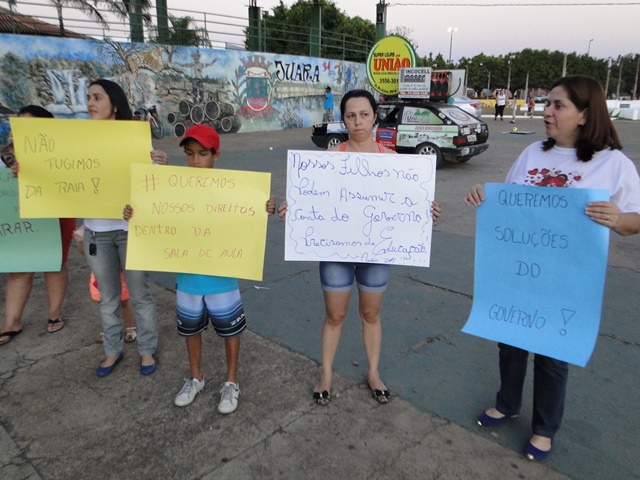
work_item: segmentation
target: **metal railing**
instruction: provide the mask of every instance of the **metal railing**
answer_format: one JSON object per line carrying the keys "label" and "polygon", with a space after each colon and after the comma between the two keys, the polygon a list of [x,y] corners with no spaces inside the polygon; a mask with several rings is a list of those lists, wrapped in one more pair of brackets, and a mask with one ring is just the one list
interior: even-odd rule
{"label": "metal railing", "polygon": [[[189,17],[191,21],[188,31],[196,32],[203,41],[202,45],[223,49],[245,50],[246,35],[249,24],[248,18],[217,14],[209,12],[170,8],[168,12],[168,17],[179,18]],[[131,41],[131,30],[129,20],[120,18],[110,11],[101,8],[97,9],[106,20],[106,25],[102,25],[79,10],[64,5],[61,11],[65,31],[99,39],[107,38],[114,41],[127,42]],[[276,51],[282,42],[300,47],[293,47],[299,55],[309,55],[309,39],[310,27],[306,29],[277,23],[270,19],[268,21],[262,20],[260,41],[261,51],[272,53],[291,53],[291,51]],[[373,42],[346,35],[322,31],[321,57],[364,62]],[[58,12],[51,0],[40,0],[22,1],[18,0],[11,9],[14,13],[33,17],[57,28],[59,24]],[[148,12],[143,14],[144,21],[143,25],[145,42],[158,38],[158,24],[154,5]],[[14,33],[21,33],[17,27]]]}

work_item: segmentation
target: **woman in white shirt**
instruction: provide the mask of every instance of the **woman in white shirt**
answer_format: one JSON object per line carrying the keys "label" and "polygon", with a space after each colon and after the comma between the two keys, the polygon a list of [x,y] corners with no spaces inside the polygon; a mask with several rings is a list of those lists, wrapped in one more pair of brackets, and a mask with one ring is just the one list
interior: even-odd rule
{"label": "woman in white shirt", "polygon": [[[611,229],[622,236],[640,233],[640,179],[633,162],[620,151],[621,145],[607,109],[604,91],[597,81],[587,76],[576,75],[562,78],[553,85],[545,106],[544,117],[547,141],[535,143],[526,148],[509,171],[505,182],[550,187],[607,189],[610,193],[610,201],[591,202],[584,210],[591,220]],[[534,380],[532,428],[533,434],[525,449],[525,456],[531,460],[544,460],[549,454],[563,416],[568,375],[568,363],[537,354],[534,359]],[[499,358],[501,385],[497,394],[495,406],[484,411],[477,420],[478,425],[488,427],[496,426],[519,414],[529,352],[506,344],[499,344]],[[472,187],[465,200],[466,205],[479,206],[485,198],[482,185]]]}
{"label": "woman in white shirt", "polygon": [[[127,249],[128,223],[122,219],[86,218],[84,222],[85,228],[83,241],[86,259],[97,281],[101,298],[100,305],[102,328],[104,335],[103,345],[106,357],[97,368],[96,373],[99,377],[108,376],[123,358],[124,324],[120,313],[121,297],[121,281],[120,272],[123,271],[130,295],[130,299],[135,312],[138,331],[138,349],[141,359],[139,371],[143,375],[150,375],[156,370],[156,364],[154,356],[158,339],[156,307],[150,288],[149,272],[125,269]],[[87,109],[92,120],[132,120],[133,116],[125,94],[121,87],[112,81],[100,79],[90,83],[87,99]],[[152,160],[156,163],[167,164],[166,153],[157,150],[151,152]]]}

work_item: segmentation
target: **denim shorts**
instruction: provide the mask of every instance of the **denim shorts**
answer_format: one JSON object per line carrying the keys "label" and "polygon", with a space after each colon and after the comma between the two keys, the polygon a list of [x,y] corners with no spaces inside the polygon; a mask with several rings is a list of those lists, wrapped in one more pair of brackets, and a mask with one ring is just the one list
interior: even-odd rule
{"label": "denim shorts", "polygon": [[177,304],[177,326],[179,335],[186,337],[198,334],[207,328],[210,320],[217,334],[222,337],[232,337],[241,333],[246,327],[246,320],[239,290],[217,294],[203,295],[191,294],[176,290]]}
{"label": "denim shorts", "polygon": [[319,268],[321,284],[324,291],[346,291],[350,290],[355,280],[358,286],[358,289],[367,292],[378,293],[385,292],[390,275],[390,265],[386,264],[355,263],[345,262],[320,262],[320,268]]}

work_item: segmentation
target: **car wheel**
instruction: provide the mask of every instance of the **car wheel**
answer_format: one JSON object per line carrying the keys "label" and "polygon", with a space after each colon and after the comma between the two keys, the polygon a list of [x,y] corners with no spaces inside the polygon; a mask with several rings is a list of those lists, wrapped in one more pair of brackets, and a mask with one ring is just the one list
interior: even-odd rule
{"label": "car wheel", "polygon": [[417,146],[414,153],[421,155],[436,155],[436,168],[440,168],[444,163],[444,159],[442,154],[440,150],[436,145],[429,143],[424,143]]}
{"label": "car wheel", "polygon": [[325,143],[325,148],[328,149],[336,146],[340,144],[344,141],[342,137],[336,134],[332,134],[327,136]]}

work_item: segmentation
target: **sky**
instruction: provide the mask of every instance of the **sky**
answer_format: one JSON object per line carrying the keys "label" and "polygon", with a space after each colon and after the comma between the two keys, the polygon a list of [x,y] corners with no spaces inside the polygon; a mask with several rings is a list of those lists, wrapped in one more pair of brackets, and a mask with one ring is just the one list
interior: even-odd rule
{"label": "sky", "polygon": [[[557,50],[569,53],[587,54],[600,59],[640,53],[640,0],[434,0],[387,0],[387,32],[401,26],[408,28],[419,56],[442,54],[448,60],[450,51],[454,62],[483,53],[490,56],[502,56],[528,48],[536,50]],[[243,44],[242,29],[247,23],[249,0],[166,0],[170,13],[176,16],[190,16],[201,19],[206,15],[210,32],[222,32],[230,29],[225,23],[235,24],[236,37],[216,37],[217,33],[209,33],[210,40]],[[351,17],[358,16],[375,23],[377,0],[333,0],[339,9]],[[57,23],[51,0],[30,0],[17,3],[18,12],[38,15],[42,20]],[[267,12],[278,5],[281,0],[257,0],[257,5]],[[73,9],[65,8],[63,16],[67,19],[75,15]],[[127,36],[127,26],[119,21],[121,34]],[[117,27],[106,34],[117,38]],[[285,5],[290,6],[297,0],[282,0]],[[457,28],[453,35],[448,32],[448,27]]]}
{"label": "sky", "polygon": [[[599,1],[589,0],[413,0],[387,0],[387,31],[402,26],[411,29],[419,56],[441,53],[448,60],[450,46],[453,60],[457,61],[462,57],[469,58],[481,53],[493,56],[505,55],[526,48],[556,50],[568,53],[589,54],[596,58],[615,58],[619,55],[640,53],[640,1],[620,0]],[[182,0],[167,0],[169,8],[191,9],[247,18],[248,0]],[[375,23],[376,5],[380,0],[334,0],[335,4],[350,17],[359,16]],[[268,11],[279,4],[281,0],[257,0],[258,7]],[[448,27],[458,28],[451,39]],[[284,5],[291,6],[296,0],[283,0]],[[558,4],[572,4],[575,6],[554,6]]]}

